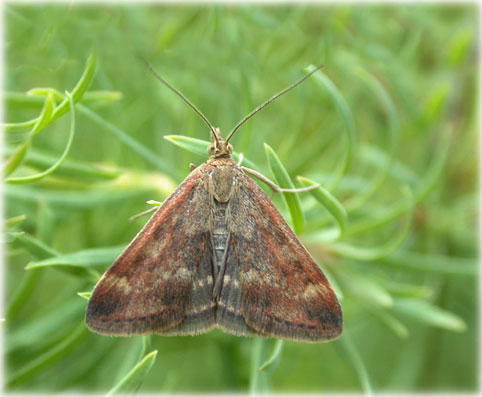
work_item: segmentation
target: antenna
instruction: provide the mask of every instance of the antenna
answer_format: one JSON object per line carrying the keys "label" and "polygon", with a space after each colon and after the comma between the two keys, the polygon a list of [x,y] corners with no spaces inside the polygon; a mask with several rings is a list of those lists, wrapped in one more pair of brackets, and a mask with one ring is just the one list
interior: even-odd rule
{"label": "antenna", "polygon": [[176,94],[195,111],[198,115],[205,123],[209,128],[217,143],[219,145],[218,139],[215,133],[215,129],[209,121],[197,107],[184,96],[181,92],[171,85],[157,73],[145,59],[141,55],[140,57],[141,60],[153,75],[162,83],[166,86],[172,91]]}
{"label": "antenna", "polygon": [[259,106],[252,111],[239,122],[231,131],[226,138],[227,143],[237,130],[247,121],[258,112],[268,105],[276,99],[297,86],[325,65],[321,64],[314,69],[306,75],[288,87],[284,89],[276,94]]}

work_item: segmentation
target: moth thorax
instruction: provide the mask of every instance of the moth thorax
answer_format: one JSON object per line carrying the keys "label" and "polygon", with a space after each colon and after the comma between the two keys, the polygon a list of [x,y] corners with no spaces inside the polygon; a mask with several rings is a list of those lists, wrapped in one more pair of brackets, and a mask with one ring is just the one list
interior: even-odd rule
{"label": "moth thorax", "polygon": [[233,161],[230,159],[219,159],[215,160],[216,164],[212,174],[213,192],[214,197],[218,202],[223,203],[229,201],[232,195],[233,185],[233,170],[234,172]]}

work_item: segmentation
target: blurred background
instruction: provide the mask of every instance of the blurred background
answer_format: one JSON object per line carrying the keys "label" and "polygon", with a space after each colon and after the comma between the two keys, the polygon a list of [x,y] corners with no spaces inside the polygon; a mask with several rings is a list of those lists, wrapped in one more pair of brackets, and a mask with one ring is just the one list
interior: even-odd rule
{"label": "blurred background", "polygon": [[[156,392],[475,392],[478,386],[477,255],[477,157],[478,11],[476,5],[338,5],[134,5],[5,4],[4,108],[6,121],[3,144],[5,221],[4,324],[5,387],[7,391],[48,393],[125,391]],[[304,216],[294,214],[279,194],[272,198],[330,279],[340,299],[346,328],[340,340],[321,345],[235,337],[216,330],[197,337],[105,337],[88,332],[83,321],[88,296],[96,281],[149,218],[127,219],[148,208],[145,200],[164,200],[189,172],[188,163],[200,164],[207,159],[198,140],[210,140],[206,126],[186,104],[153,78],[137,56],[145,57],[157,72],[186,95],[225,134],[249,111],[305,74],[309,65],[325,64],[324,69],[262,111],[239,130],[230,143],[263,173],[273,179],[263,144],[271,146],[298,187],[298,174],[321,183],[346,210],[346,224],[337,218],[310,193],[299,195]],[[75,112],[70,107],[65,91],[74,92]],[[189,138],[163,139],[174,134]],[[58,162],[59,168],[42,173]]]}

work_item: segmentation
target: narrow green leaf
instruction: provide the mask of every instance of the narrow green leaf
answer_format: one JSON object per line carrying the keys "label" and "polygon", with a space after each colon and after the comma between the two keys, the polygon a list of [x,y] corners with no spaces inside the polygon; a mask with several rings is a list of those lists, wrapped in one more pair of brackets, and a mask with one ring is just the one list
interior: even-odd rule
{"label": "narrow green leaf", "polygon": [[31,140],[31,136],[29,136],[26,141],[21,144],[10,156],[5,163],[3,169],[3,176],[6,177],[16,170],[22,163],[25,157],[30,146]]}
{"label": "narrow green leaf", "polygon": [[[390,153],[388,153],[384,150],[373,145],[365,143],[366,144],[361,143],[357,149],[357,153],[362,162],[376,169],[386,167],[387,164],[391,162],[390,157]],[[390,171],[389,175],[395,181],[414,186],[419,182],[420,178],[412,169],[398,160],[394,159],[393,164],[389,171]]]}
{"label": "narrow green leaf", "polygon": [[451,143],[451,135],[449,130],[442,130],[438,136],[440,141],[437,146],[438,146],[436,153],[427,170],[423,178],[415,188],[415,199],[417,203],[423,201],[436,186],[439,185],[440,180],[444,175],[443,171],[447,161],[448,155],[452,146]]}
{"label": "narrow green leaf", "polygon": [[35,175],[23,177],[12,178],[7,178],[5,182],[8,183],[16,183],[14,184],[33,182],[41,179],[49,175],[55,171],[62,163],[68,154],[72,145],[75,133],[75,117],[74,104],[72,96],[68,93],[66,93],[67,97],[69,98],[69,102],[71,107],[71,119],[70,132],[68,140],[66,147],[63,152],[58,161],[45,171]]}
{"label": "narrow green leaf", "polygon": [[432,289],[425,286],[422,286],[405,283],[388,279],[381,281],[386,289],[391,293],[399,297],[424,298],[430,297],[433,293]]}
{"label": "narrow green leaf", "polygon": [[[345,152],[343,159],[337,169],[334,173],[332,181],[329,184],[328,190],[330,191],[334,190],[348,170],[351,160],[353,147],[356,135],[356,129],[354,120],[349,106],[346,101],[337,88],[325,74],[321,70],[316,72],[313,76],[315,80],[328,94],[342,118],[345,128]],[[311,64],[306,70],[310,72],[316,67]]]}
{"label": "narrow green leaf", "polygon": [[[99,166],[67,159],[65,159],[61,167],[56,172],[56,176],[67,177],[71,179],[86,181],[93,181],[101,179],[114,179],[122,174],[121,170],[109,168],[103,165]],[[24,164],[32,168],[43,169],[49,167],[58,158],[38,149],[31,148],[27,157],[24,162]],[[12,153],[14,149],[10,146],[6,146],[5,153]]]}
{"label": "narrow green leaf", "polygon": [[278,366],[281,359],[281,355],[284,342],[283,340],[277,339],[275,343],[275,345],[272,352],[270,356],[259,368],[260,371],[271,372],[273,372],[277,367]]}
{"label": "narrow green leaf", "polygon": [[48,351],[32,361],[23,368],[16,372],[11,377],[7,379],[6,385],[8,388],[12,388],[30,378],[45,367],[59,360],[60,359],[77,345],[79,340],[85,335],[86,331],[84,323],[82,323],[65,336],[61,341]]}
{"label": "narrow green leaf", "polygon": [[[294,189],[295,187],[288,173],[272,148],[265,143],[264,145],[270,168],[278,185],[282,188],[287,188]],[[298,234],[303,230],[304,222],[304,215],[301,209],[301,203],[297,193],[291,193],[283,192],[282,194],[289,211],[295,233]]]}
{"label": "narrow green leaf", "polygon": [[54,256],[59,255],[59,252],[51,248],[41,241],[27,233],[23,233],[13,242],[14,247],[26,249],[25,250],[35,257],[42,259],[47,258]]}
{"label": "narrow green leaf", "polygon": [[[95,102],[108,102],[117,101],[122,99],[122,93],[117,91],[95,90],[85,91],[82,97],[78,102],[84,103]],[[56,100],[63,101],[64,99],[63,95],[57,90],[52,88],[33,88],[27,92],[27,95],[34,95],[45,96],[49,94],[52,94]]]}
{"label": "narrow green leaf", "polygon": [[139,354],[139,360],[141,360],[147,353],[151,344],[151,335],[145,335],[141,337],[141,348]]}
{"label": "narrow green leaf", "polygon": [[87,300],[89,300],[92,294],[92,292],[78,292],[77,295]]}
{"label": "narrow green leaf", "polygon": [[13,319],[21,310],[25,305],[35,290],[39,280],[40,275],[40,271],[32,271],[24,273],[22,280],[16,288],[11,299],[9,299],[6,307],[5,316],[9,321]]}
{"label": "narrow green leaf", "polygon": [[345,291],[350,291],[351,294],[360,298],[367,302],[369,304],[375,304],[382,307],[391,307],[393,304],[393,299],[388,291],[371,277],[357,272],[348,272],[346,269],[345,272],[339,272],[338,276],[339,280],[343,285]]}
{"label": "narrow green leaf", "polygon": [[[43,91],[42,95],[46,97],[44,101],[44,105],[39,116],[36,118],[25,122],[13,123],[9,123],[3,124],[6,130],[14,131],[19,130],[23,130],[26,128],[32,127],[31,128],[29,139],[50,123],[54,109],[55,104],[53,99],[56,95],[55,90],[51,89],[42,89]],[[35,89],[29,91],[26,95],[32,95],[32,92],[35,92]]]}
{"label": "narrow green leaf", "polygon": [[99,90],[91,90],[84,93],[81,101],[82,103],[97,102],[110,102],[117,101],[121,100],[123,96],[122,92],[115,91]]}
{"label": "narrow green leaf", "polygon": [[31,262],[26,266],[26,270],[54,266],[67,266],[84,268],[89,267],[96,267],[112,263],[119,255],[126,246],[115,246],[117,247],[98,248],[83,250],[73,253],[60,255],[42,260],[41,261]]}
{"label": "narrow green leaf", "polygon": [[434,125],[441,116],[446,105],[447,101],[450,96],[450,93],[452,89],[452,83],[447,81],[437,81],[436,85],[429,91],[422,107],[422,120],[428,125]]}
{"label": "narrow green leaf", "polygon": [[457,66],[460,65],[470,51],[472,42],[474,38],[474,31],[468,27],[459,30],[450,40],[447,44],[447,54],[446,52],[447,59],[451,65]]}
{"label": "narrow green leaf", "polygon": [[25,92],[13,91],[5,91],[3,96],[6,102],[14,106],[34,108],[40,110],[44,103],[44,98],[32,96],[27,95]]}
{"label": "narrow green leaf", "polygon": [[343,335],[340,339],[340,342],[350,359],[350,362],[354,367],[357,373],[362,387],[364,392],[369,395],[373,394],[373,391],[367,369],[366,368],[361,356],[352,340],[349,332],[345,328]]}
{"label": "narrow green leaf", "polygon": [[438,307],[424,300],[413,298],[398,298],[394,300],[393,310],[411,317],[425,324],[457,332],[463,332],[467,329],[465,322],[459,317],[453,313]]}
{"label": "narrow green leaf", "polygon": [[363,191],[356,195],[345,204],[347,208],[351,211],[362,206],[383,184],[390,172],[395,160],[396,149],[398,146],[400,131],[400,126],[395,106],[388,93],[379,81],[379,80],[362,68],[357,66],[355,70],[356,75],[362,80],[370,91],[374,94],[378,101],[388,120],[387,139],[388,142],[387,147],[388,157],[386,162],[383,166],[378,168],[378,172],[374,173],[374,176]]}
{"label": "narrow green leaf", "polygon": [[207,155],[207,149],[210,142],[208,141],[198,139],[180,135],[169,135],[164,137],[164,139],[182,148],[198,155],[206,157]]}
{"label": "narrow green leaf", "polygon": [[265,391],[266,387],[266,373],[260,371],[260,367],[264,353],[266,345],[266,340],[261,338],[255,337],[252,341],[252,348],[250,369],[249,388],[249,395],[254,397]]}
{"label": "narrow green leaf", "polygon": [[10,228],[22,222],[26,219],[26,215],[24,214],[9,218],[4,221],[4,227],[6,228]]}
{"label": "narrow green leaf", "polygon": [[[42,310],[39,315],[26,318],[15,327],[15,332],[9,334],[8,344],[4,348],[9,354],[18,350],[25,351],[40,350],[44,347],[49,348],[55,343],[59,343],[65,336],[63,333],[66,328],[66,324],[76,323],[81,318],[85,312],[85,303],[74,297],[70,297],[57,304],[50,306],[48,310]],[[44,302],[44,306],[48,306],[49,302]]]}
{"label": "narrow green leaf", "polygon": [[407,197],[409,212],[405,223],[398,233],[393,236],[389,241],[382,245],[371,248],[353,246],[353,245],[342,243],[335,243],[329,247],[331,250],[345,257],[365,261],[374,261],[385,257],[389,255],[400,247],[410,232],[410,228],[411,224],[414,207],[414,198],[411,190],[406,187],[403,190]]}
{"label": "narrow green leaf", "polygon": [[447,274],[467,275],[472,276],[476,275],[478,272],[478,262],[477,258],[468,258],[452,257],[446,256],[404,251],[397,251],[391,255],[382,259],[380,263],[395,266],[426,272],[433,272]]}
{"label": "narrow green leaf", "polygon": [[148,200],[146,203],[149,205],[160,207],[163,203],[164,202],[161,202],[153,200]]}
{"label": "narrow green leaf", "polygon": [[35,135],[42,129],[47,125],[49,124],[51,119],[54,108],[54,104],[53,100],[52,93],[49,93],[46,98],[44,106],[38,119],[32,130],[31,135]]}
{"label": "narrow green leaf", "polygon": [[152,193],[154,188],[159,188],[159,186],[153,186],[151,178],[151,186],[145,186],[143,185],[139,186],[131,183],[126,183],[125,186],[118,186],[114,188],[108,185],[95,189],[74,190],[70,191],[41,189],[33,189],[24,185],[10,185],[5,188],[6,195],[9,199],[18,200],[27,203],[32,203],[36,204],[39,200],[47,200],[50,204],[70,208],[90,208],[106,205],[110,205],[117,202],[124,202],[128,200],[139,199],[143,198],[147,192]]}
{"label": "narrow green leaf", "polygon": [[96,63],[96,53],[91,53],[88,58],[84,72],[79,81],[72,91],[72,97],[75,103],[79,102],[82,97],[89,87],[92,81],[93,77],[95,73]]}
{"label": "narrow green leaf", "polygon": [[69,105],[70,99],[75,103],[79,102],[85,92],[88,88],[91,82],[95,72],[96,61],[96,57],[93,52],[88,58],[84,72],[79,81],[72,91],[71,94],[71,99],[69,96],[65,99],[56,107],[52,116],[51,121],[53,121],[57,119],[68,111],[70,106],[72,109],[72,104]]}
{"label": "narrow green leaf", "polygon": [[[339,201],[334,198],[327,190],[320,186],[319,187],[310,191],[313,197],[320,203],[321,203],[333,218],[335,220],[337,227],[337,233],[333,237],[334,240],[341,238],[344,232],[346,222],[347,214],[344,208]],[[297,178],[303,185],[308,186],[312,186],[317,183],[305,177],[298,176]]]}
{"label": "narrow green leaf", "polygon": [[385,324],[395,335],[402,339],[406,339],[409,335],[409,331],[407,327],[401,322],[396,318],[383,309],[374,308],[369,309],[375,316],[379,318],[381,322]]}
{"label": "narrow green leaf", "polygon": [[[417,184],[414,189],[414,205],[424,200],[429,194],[438,184],[443,175],[443,171],[449,151],[450,145],[450,135],[447,131],[443,131],[440,135],[440,142],[436,151],[434,158],[431,162],[424,175]],[[349,225],[345,232],[345,237],[367,232],[390,222],[407,213],[409,209],[405,203],[401,203],[395,205],[377,216],[360,220]]]}
{"label": "narrow green leaf", "polygon": [[119,394],[123,394],[134,391],[140,385],[147,375],[152,367],[155,361],[157,354],[157,350],[155,350],[145,356],[124,378],[107,393],[107,395]]}
{"label": "narrow green leaf", "polygon": [[38,225],[37,230],[37,234],[39,239],[47,244],[52,244],[53,238],[57,225],[57,221],[53,213],[54,209],[50,204],[45,201],[39,201],[37,208],[37,215],[36,224]]}
{"label": "narrow green leaf", "polygon": [[[142,359],[149,351],[144,352],[144,354],[140,355],[140,351],[142,348],[142,343],[143,337],[141,336],[129,338],[128,342],[123,347],[123,351],[122,360],[115,368],[112,372],[112,378],[109,389],[112,388],[112,385],[117,385]],[[129,392],[129,394],[134,394],[138,391],[136,386],[134,389]]]}
{"label": "narrow green leaf", "polygon": [[24,232],[8,232],[6,233],[5,234],[5,238],[3,242],[6,243],[13,243],[18,239],[26,233]]}
{"label": "narrow green leaf", "polygon": [[4,129],[7,132],[11,131],[12,132],[16,132],[19,130],[23,132],[26,132],[26,130],[31,130],[38,120],[38,116],[37,118],[27,121],[23,122],[11,123],[2,123],[0,124]]}
{"label": "narrow green leaf", "polygon": [[51,96],[55,100],[62,101],[65,99],[61,92],[54,88],[48,87],[37,87],[29,90],[26,94],[28,96],[43,96],[41,97]]}

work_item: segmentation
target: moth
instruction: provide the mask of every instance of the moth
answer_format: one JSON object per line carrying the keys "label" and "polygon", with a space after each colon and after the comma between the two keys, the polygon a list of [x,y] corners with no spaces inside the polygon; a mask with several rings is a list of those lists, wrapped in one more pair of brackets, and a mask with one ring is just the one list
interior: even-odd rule
{"label": "moth", "polygon": [[198,167],[191,166],[192,171],[156,211],[144,227],[97,283],[89,301],[86,314],[86,323],[89,329],[100,334],[116,336],[144,335],[152,333],[166,335],[195,335],[217,328],[234,335],[270,337],[307,342],[321,342],[335,339],[341,334],[343,325],[340,305],[326,277],[266,194],[247,174],[251,174],[269,184],[276,191],[291,191],[279,188],[260,174],[236,163],[232,157],[233,149],[229,141],[238,128],[256,113],[281,95],[295,87],[315,72],[317,68],[292,85],[272,97],[241,120],[225,139],[198,109],[148,65],[151,72],[163,83],[190,105],[209,127],[211,143],[207,149],[209,160]]}

